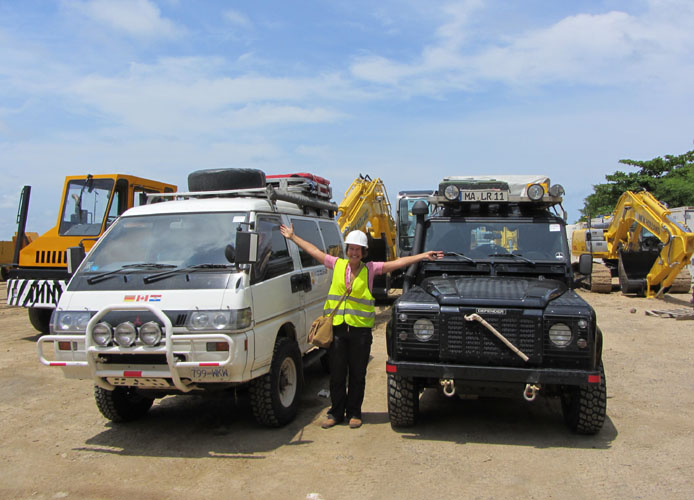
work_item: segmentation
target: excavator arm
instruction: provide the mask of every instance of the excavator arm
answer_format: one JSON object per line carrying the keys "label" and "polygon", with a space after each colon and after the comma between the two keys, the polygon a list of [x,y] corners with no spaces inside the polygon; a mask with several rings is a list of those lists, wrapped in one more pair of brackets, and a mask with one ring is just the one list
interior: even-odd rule
{"label": "excavator arm", "polygon": [[[688,232],[669,218],[670,211],[647,191],[636,193],[627,190],[620,198],[614,211],[611,223],[605,232],[605,238],[610,256],[619,259],[620,283],[623,289],[634,285],[629,283],[629,275],[639,274],[638,270],[630,269],[630,265],[636,262],[643,264],[643,256],[650,253],[654,257],[652,265],[648,268],[645,278],[645,295],[649,297],[656,296],[672,285],[680,272],[689,262],[694,254],[694,233]],[[656,246],[647,243],[656,237],[660,244]]]}
{"label": "excavator arm", "polygon": [[338,224],[344,236],[351,230],[362,230],[374,240],[381,240],[385,247],[385,254],[381,256],[372,256],[380,260],[394,260],[396,256],[396,227],[391,211],[391,207],[385,187],[380,178],[371,179],[368,175],[364,176],[360,175],[351,184],[338,208]]}

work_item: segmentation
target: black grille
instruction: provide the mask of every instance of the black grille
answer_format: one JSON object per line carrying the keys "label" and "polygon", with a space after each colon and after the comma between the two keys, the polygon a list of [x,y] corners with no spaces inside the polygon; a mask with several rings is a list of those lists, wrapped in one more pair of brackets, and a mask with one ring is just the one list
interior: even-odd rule
{"label": "black grille", "polygon": [[480,314],[484,319],[530,359],[528,363],[524,361],[483,325],[476,321],[468,321],[463,317],[476,311],[470,310],[452,314],[442,314],[440,333],[440,353],[442,361],[462,362],[475,364],[524,366],[541,362],[543,344],[542,319],[539,313],[508,310],[502,315]]}
{"label": "black grille", "polygon": [[67,262],[66,255],[66,251],[50,251],[40,250],[35,252],[35,260],[36,264],[64,264]]}

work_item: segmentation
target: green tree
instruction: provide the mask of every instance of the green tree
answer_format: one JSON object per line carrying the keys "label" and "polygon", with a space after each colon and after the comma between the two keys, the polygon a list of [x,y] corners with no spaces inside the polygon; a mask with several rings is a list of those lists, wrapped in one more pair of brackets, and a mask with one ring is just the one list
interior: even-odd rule
{"label": "green tree", "polygon": [[646,190],[650,192],[660,201],[671,207],[694,205],[694,150],[688,152],[678,156],[668,155],[645,161],[622,159],[619,163],[638,168],[639,171],[626,173],[619,170],[612,174],[606,175],[607,183],[594,185],[594,192],[585,198],[581,220],[600,215],[609,215],[613,210],[620,196],[627,190],[636,192]]}

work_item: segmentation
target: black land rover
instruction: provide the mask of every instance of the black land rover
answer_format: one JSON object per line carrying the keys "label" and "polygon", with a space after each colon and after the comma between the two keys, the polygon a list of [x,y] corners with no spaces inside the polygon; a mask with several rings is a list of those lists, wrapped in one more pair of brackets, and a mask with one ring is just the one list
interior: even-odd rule
{"label": "black land rover", "polygon": [[[446,395],[516,395],[532,402],[537,397],[560,397],[564,418],[571,431],[592,435],[601,429],[606,415],[606,387],[602,359],[602,337],[593,308],[576,293],[565,229],[565,218],[558,215],[564,188],[550,184],[548,178],[540,176],[481,177],[449,177],[444,179],[435,195],[428,200],[432,207],[421,201],[411,209],[417,220],[413,253],[429,250],[443,250],[446,257],[433,262],[424,261],[408,269],[404,279],[403,292],[394,304],[387,330],[388,411],[392,427],[411,426],[417,423],[420,393],[425,387],[440,387]],[[589,274],[591,259],[580,260],[581,274]]]}

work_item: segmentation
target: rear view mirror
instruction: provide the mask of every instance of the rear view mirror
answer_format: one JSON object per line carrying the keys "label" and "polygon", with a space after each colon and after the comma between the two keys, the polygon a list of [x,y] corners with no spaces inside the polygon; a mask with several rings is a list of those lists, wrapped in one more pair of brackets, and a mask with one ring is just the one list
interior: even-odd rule
{"label": "rear view mirror", "polygon": [[258,258],[258,242],[259,236],[258,232],[240,231],[236,235],[236,246],[228,245],[225,249],[225,256],[229,262],[240,264],[251,264],[257,262]]}
{"label": "rear view mirror", "polygon": [[69,247],[67,250],[67,269],[69,274],[72,275],[76,270],[84,259],[86,254],[83,246],[81,245],[74,247]]}
{"label": "rear view mirror", "polygon": [[592,255],[588,254],[582,254],[579,258],[579,273],[586,276],[590,275],[592,271],[592,266],[593,260]]}

